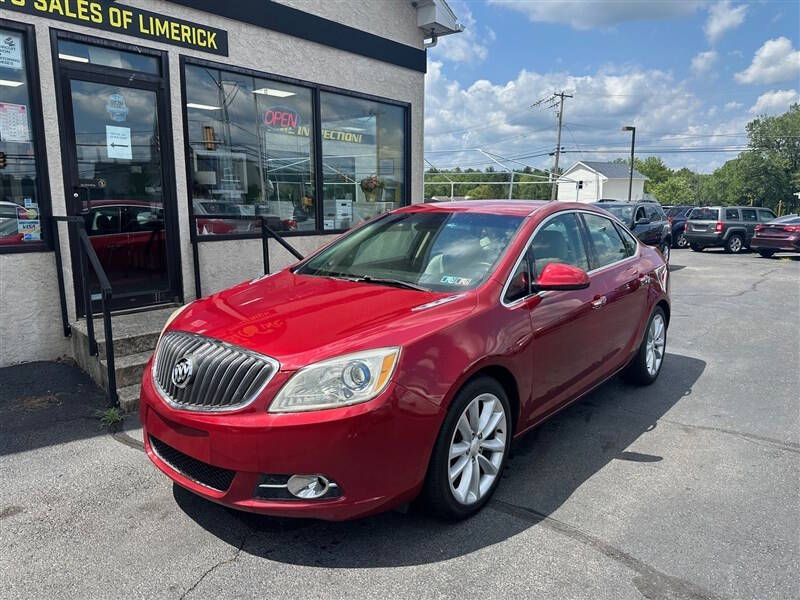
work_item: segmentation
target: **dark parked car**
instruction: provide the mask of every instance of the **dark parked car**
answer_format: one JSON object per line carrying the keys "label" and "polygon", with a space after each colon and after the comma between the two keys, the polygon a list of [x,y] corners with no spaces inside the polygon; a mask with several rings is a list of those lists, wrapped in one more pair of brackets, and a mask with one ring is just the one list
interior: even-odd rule
{"label": "dark parked car", "polygon": [[750,246],[750,242],[755,232],[756,225],[760,222],[767,222],[776,218],[774,213],[768,208],[756,207],[717,206],[713,207],[700,207],[693,210],[686,225],[685,236],[693,251],[700,251],[708,247],[723,247],[727,253],[737,253]]}
{"label": "dark parked car", "polygon": [[757,252],[763,257],[770,257],[779,252],[787,252],[800,253],[800,216],[794,214],[778,218],[756,226],[754,235],[750,243],[751,249]]}
{"label": "dark parked car", "polygon": [[660,205],[654,201],[638,201],[632,202],[609,200],[601,200],[593,205],[611,213],[616,217],[634,233],[639,240],[648,245],[659,248],[666,262],[668,263],[673,240],[671,227],[666,214]]}
{"label": "dark parked car", "polygon": [[678,248],[684,248],[689,246],[685,236],[685,227],[689,215],[696,206],[672,206],[670,207],[664,207],[667,217],[671,227],[673,247]]}

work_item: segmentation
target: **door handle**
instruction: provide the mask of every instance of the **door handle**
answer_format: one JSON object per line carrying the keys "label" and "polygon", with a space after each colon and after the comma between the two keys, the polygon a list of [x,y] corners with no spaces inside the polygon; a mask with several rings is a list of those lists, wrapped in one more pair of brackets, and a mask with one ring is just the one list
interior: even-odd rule
{"label": "door handle", "polygon": [[640,281],[642,285],[648,285],[651,281],[651,277],[648,275],[642,275],[639,277],[639,281]]}
{"label": "door handle", "polygon": [[604,306],[607,302],[607,297],[605,296],[599,296],[594,299],[591,303],[592,308],[594,309],[598,309]]}

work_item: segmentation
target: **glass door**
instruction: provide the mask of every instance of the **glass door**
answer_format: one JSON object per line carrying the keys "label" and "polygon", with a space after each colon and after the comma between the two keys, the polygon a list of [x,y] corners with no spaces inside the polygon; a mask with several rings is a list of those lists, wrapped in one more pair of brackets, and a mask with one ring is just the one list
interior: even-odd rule
{"label": "glass door", "polygon": [[[71,74],[67,70],[62,77],[62,91],[64,96],[63,127],[68,152],[64,155],[69,213],[83,217],[90,240],[109,279],[113,290],[113,308],[120,309],[172,301],[179,296],[177,288],[177,261],[168,240],[169,223],[174,205],[169,203],[164,171],[165,161],[172,161],[172,156],[164,156],[161,145],[165,135],[161,116],[162,92],[159,84],[104,74],[100,76]],[[93,310],[98,310],[99,290],[96,277],[91,273]],[[81,299],[80,288],[76,286],[76,296]]]}

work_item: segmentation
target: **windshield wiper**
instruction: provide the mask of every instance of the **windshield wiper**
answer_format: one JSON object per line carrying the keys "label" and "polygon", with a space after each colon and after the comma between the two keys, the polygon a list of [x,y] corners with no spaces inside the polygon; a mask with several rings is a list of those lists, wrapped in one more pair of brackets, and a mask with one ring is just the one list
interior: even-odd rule
{"label": "windshield wiper", "polygon": [[353,281],[360,282],[387,285],[425,292],[429,292],[432,290],[406,281],[388,278],[383,278],[367,276],[362,276],[360,277],[347,278]]}

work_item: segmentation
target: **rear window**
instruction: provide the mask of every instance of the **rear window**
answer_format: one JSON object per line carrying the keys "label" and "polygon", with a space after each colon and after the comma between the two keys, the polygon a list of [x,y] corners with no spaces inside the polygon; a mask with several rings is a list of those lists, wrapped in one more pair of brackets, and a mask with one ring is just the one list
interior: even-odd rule
{"label": "rear window", "polygon": [[713,220],[715,221],[719,219],[719,209],[705,208],[697,208],[692,211],[689,218],[695,220]]}
{"label": "rear window", "polygon": [[669,217],[674,217],[681,216],[688,210],[686,207],[676,206],[677,207],[672,207],[666,210],[666,215]]}
{"label": "rear window", "polygon": [[737,209],[726,209],[725,212],[725,216],[726,220],[735,220],[733,221],[739,220],[739,213]]}

